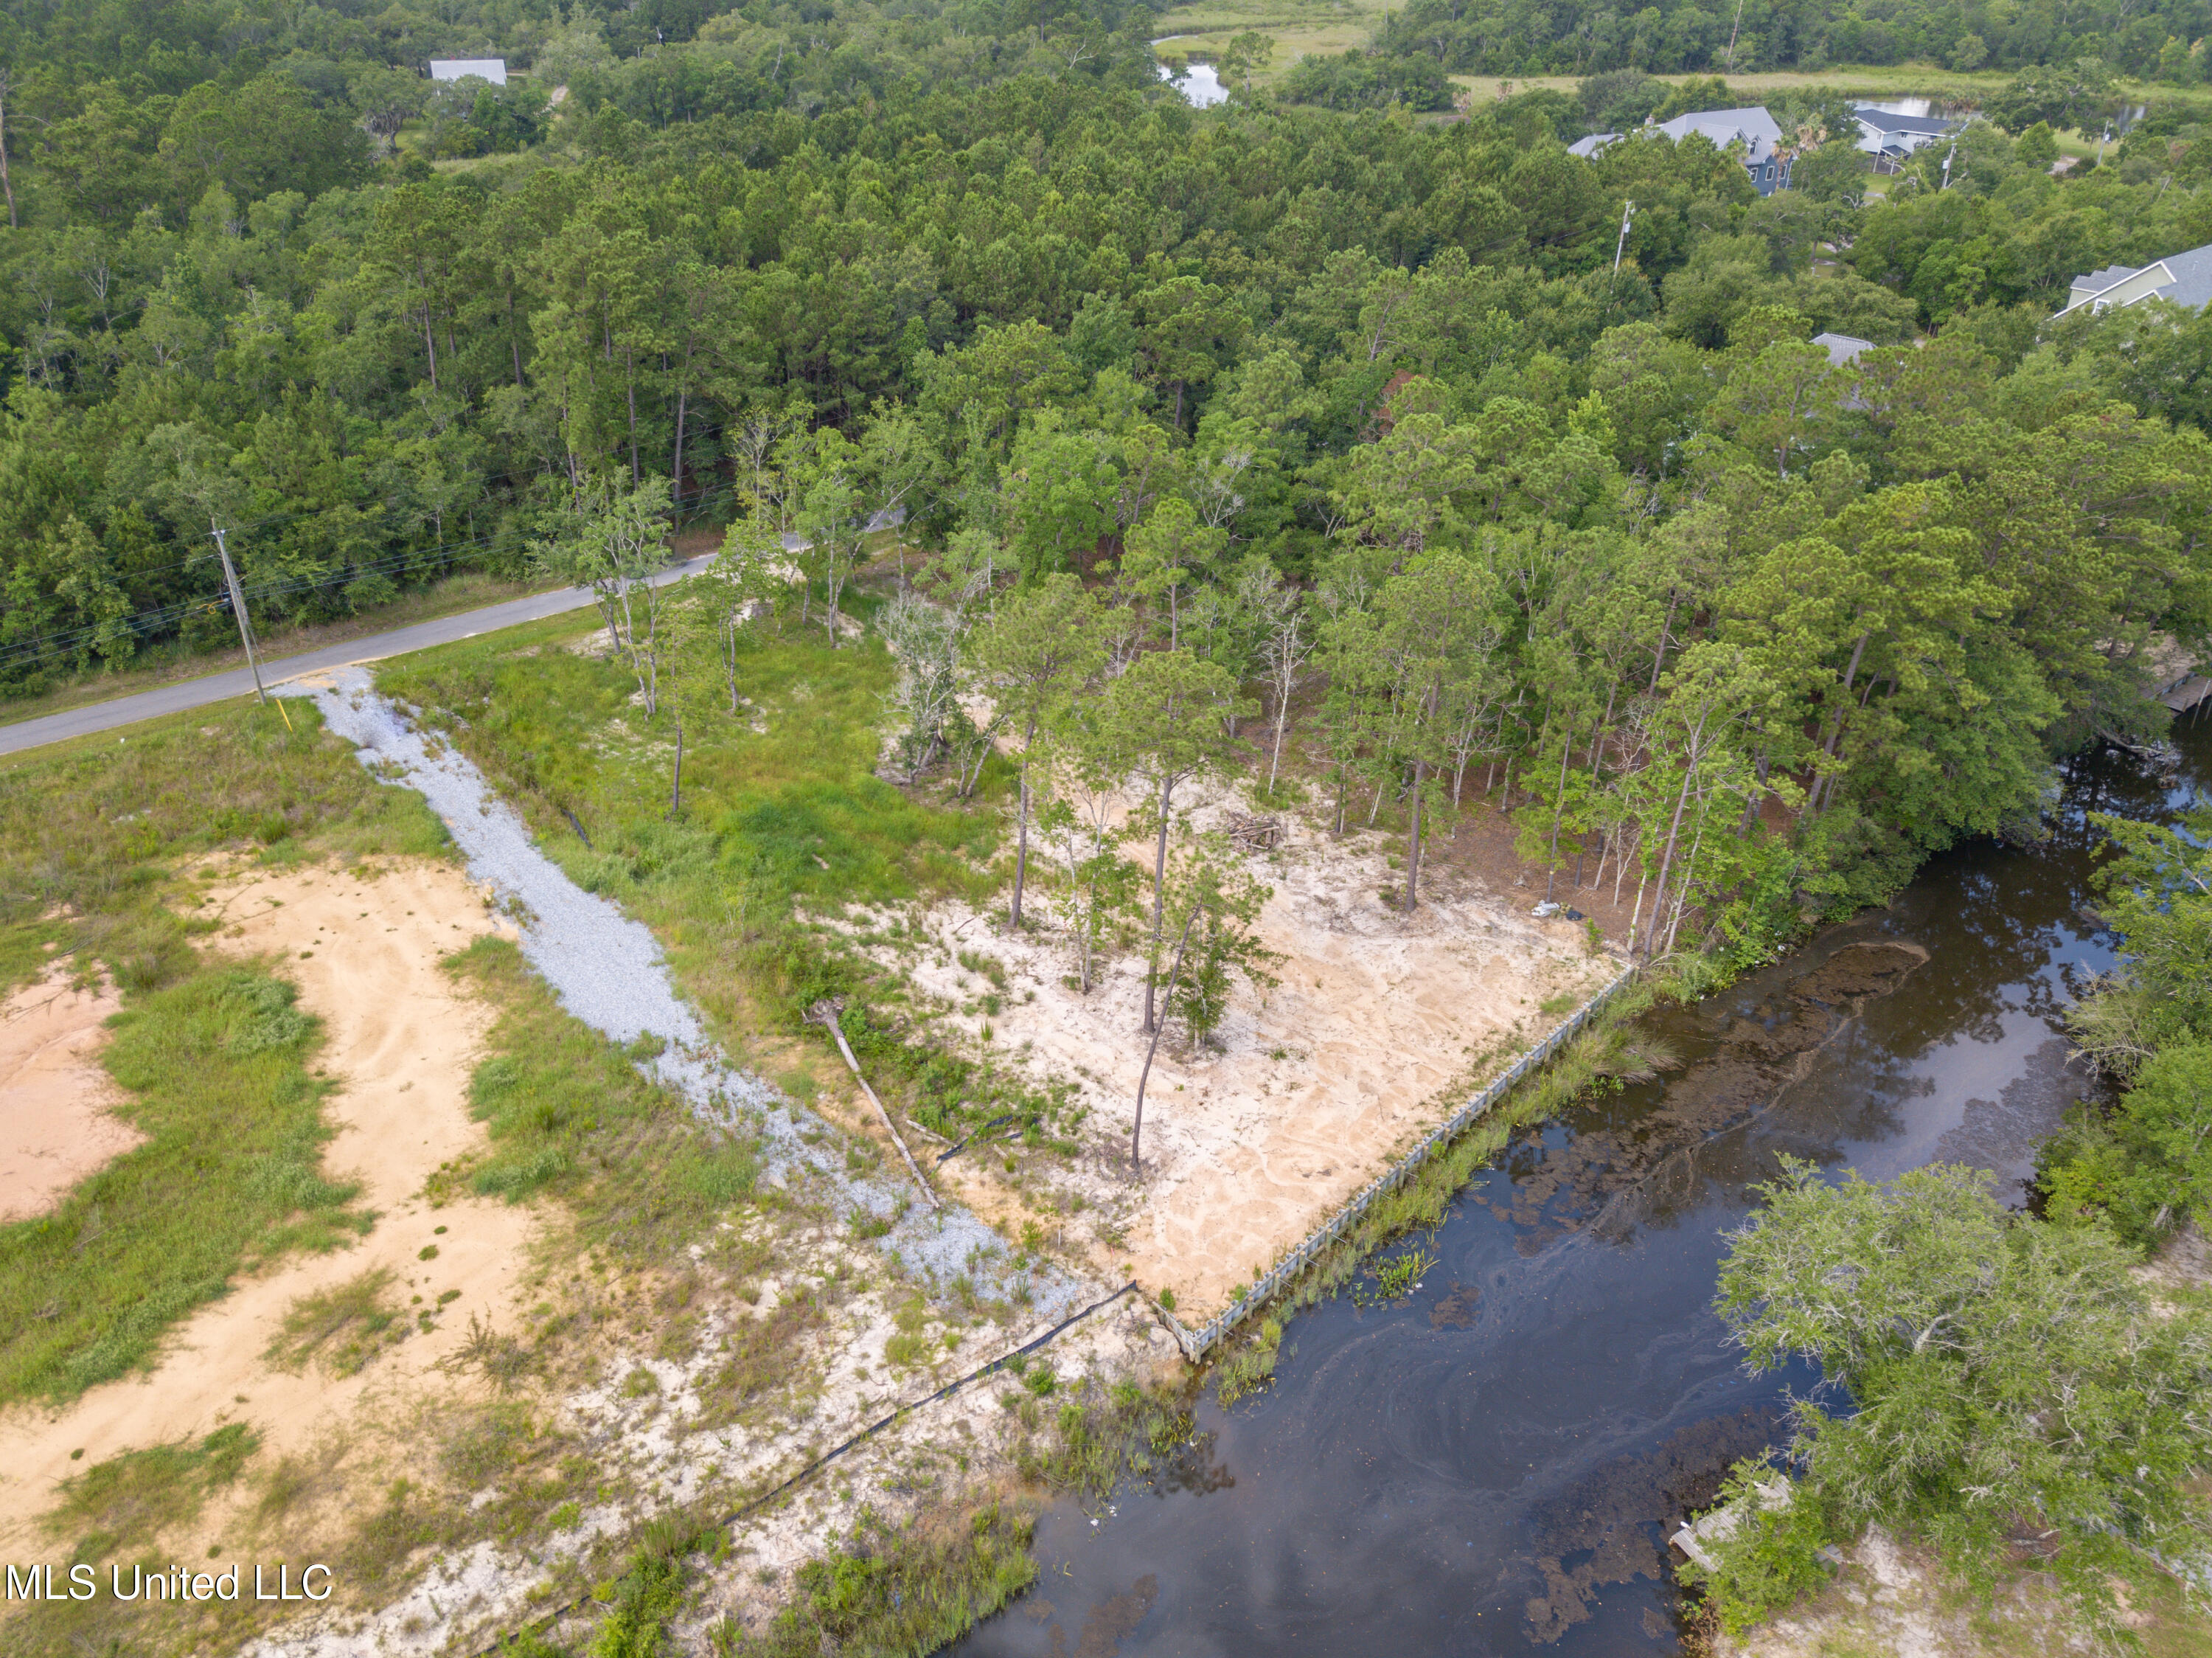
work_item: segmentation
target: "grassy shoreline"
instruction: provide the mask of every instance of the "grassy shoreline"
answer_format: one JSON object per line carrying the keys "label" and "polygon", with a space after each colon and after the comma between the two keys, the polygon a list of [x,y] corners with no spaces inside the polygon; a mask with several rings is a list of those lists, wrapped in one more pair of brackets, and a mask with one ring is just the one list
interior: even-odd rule
{"label": "grassy shoreline", "polygon": [[[1506,1150],[1516,1130],[1557,1116],[1618,1072],[1623,1028],[1662,1003],[1695,1000],[1723,987],[1728,978],[1709,957],[1689,957],[1661,963],[1632,980],[1551,1060],[1425,1162],[1272,1298],[1251,1308],[1239,1333],[1224,1341],[1203,1371],[1224,1406],[1262,1387],[1270,1381],[1288,1319],[1351,1288],[1370,1259],[1415,1233],[1434,1230],[1462,1187]],[[1512,1061],[1501,1054],[1466,1083],[1478,1088]]]}

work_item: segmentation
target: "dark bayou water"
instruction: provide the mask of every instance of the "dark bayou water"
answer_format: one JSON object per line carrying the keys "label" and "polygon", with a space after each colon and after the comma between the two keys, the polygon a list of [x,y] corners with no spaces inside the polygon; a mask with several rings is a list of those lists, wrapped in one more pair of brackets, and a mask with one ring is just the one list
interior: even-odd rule
{"label": "dark bayou water", "polygon": [[1650,1021],[1683,1064],[1528,1137],[1464,1192],[1431,1247],[1440,1259],[1408,1302],[1365,1312],[1340,1300],[1293,1321],[1273,1387],[1225,1412],[1206,1404],[1172,1474],[1123,1490],[1097,1522],[1066,1505],[1040,1521],[1038,1588],[956,1649],[975,1658],[1531,1653],[1592,1658],[1675,1650],[1678,1633],[1663,1542],[1686,1509],[1707,1503],[1725,1466],[1773,1438],[1786,1390],[1812,1386],[1808,1372],[1747,1378],[1709,1308],[1724,1242],[1784,1153],[1881,1179],[1936,1160],[1992,1169],[2006,1198],[2023,1202],[2036,1144],[2094,1083],[2069,1060],[2056,1016],[2082,975],[2110,966],[2113,944],[2087,908],[2096,838],[2086,811],[2158,817],[2212,774],[2212,720],[2183,732],[2185,768],[2171,787],[2113,757],[2073,766],[2054,838],[2029,851],[1976,844],[1936,859],[1893,905],[1839,927],[1708,1001]]}

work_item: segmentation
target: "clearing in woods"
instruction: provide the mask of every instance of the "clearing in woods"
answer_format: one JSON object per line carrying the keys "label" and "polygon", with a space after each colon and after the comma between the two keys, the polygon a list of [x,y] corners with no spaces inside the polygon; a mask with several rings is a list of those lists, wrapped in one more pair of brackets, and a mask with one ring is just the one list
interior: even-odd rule
{"label": "clearing in woods", "polygon": [[[156,1547],[188,1558],[313,1545],[347,1565],[348,1594],[289,1650],[429,1650],[605,1582],[656,1515],[730,1514],[880,1414],[970,1371],[1029,1333],[1035,1314],[958,1283],[919,1295],[859,1223],[759,1180],[751,1148],[706,1135],[636,1053],[587,1031],[555,1005],[411,791],[382,787],[292,698],[293,731],[253,707],[64,749],[0,774],[0,862],[27,895],[3,953],[21,1002],[70,960],[71,1064],[104,1058],[123,1088],[63,1149],[91,1172],[44,1197],[50,1226],[0,1230],[13,1280],[76,1274],[93,1318],[10,1320],[0,1442],[16,1500],[2,1543],[103,1560]],[[879,1093],[927,1166],[960,1140],[939,1182],[994,1225],[1013,1261],[1049,1259],[1103,1286],[1127,1273],[1201,1317],[1607,978],[1625,917],[1599,888],[1575,888],[1597,926],[1528,917],[1544,881],[1511,856],[1512,825],[1478,811],[1431,843],[1425,906],[1395,910],[1397,812],[1334,837],[1319,812],[1278,802],[1282,834],[1240,861],[1271,892],[1255,923],[1279,982],[1235,987],[1211,1042],[1165,1042],[1151,1076],[1144,1179],[1127,1167],[1128,1115],[1142,1057],[1140,953],[1123,936],[1079,993],[1065,908],[1035,870],[1030,930],[1001,929],[1013,767],[991,757],[972,791],[879,777],[895,666],[872,637],[830,649],[818,627],[769,627],[748,657],[732,710],[695,631],[665,668],[686,726],[683,810],[672,810],[674,735],[580,617],[387,664],[379,683],[484,770],[572,879],[647,920],[718,1042],[836,1126],[817,1151],[854,1172],[896,1167],[896,1154],[811,1013],[830,999]],[[1036,1480],[1095,1490],[1141,1439],[1182,1443],[1173,1405],[1129,1389],[1178,1370],[1157,1321],[1127,1300],[1055,1342],[1048,1368],[968,1385],[734,1531],[697,1604],[750,1630],[807,1613],[789,1576],[842,1537]],[[875,1603],[824,1636],[892,1638],[926,1582],[990,1605],[1027,1579],[1008,1564],[1020,1509],[959,1533],[901,1537]],[[30,1653],[146,1638],[137,1612],[61,1606],[20,1613],[10,1638]],[[264,1136],[210,1173],[173,1217],[179,1127],[223,1110]],[[1218,824],[1250,790],[1223,781],[1183,799],[1192,833]],[[891,586],[878,567],[856,589],[863,617]],[[205,1063],[148,1066],[153,1042]],[[122,1006],[104,1057],[95,1012]]]}

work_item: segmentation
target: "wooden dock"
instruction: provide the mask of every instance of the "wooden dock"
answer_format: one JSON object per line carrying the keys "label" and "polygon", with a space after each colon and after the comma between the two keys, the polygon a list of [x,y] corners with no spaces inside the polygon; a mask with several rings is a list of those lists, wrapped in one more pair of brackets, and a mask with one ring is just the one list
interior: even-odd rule
{"label": "wooden dock", "polygon": [[2212,677],[2193,673],[2185,676],[2155,695],[2155,699],[2176,713],[2185,712],[2212,696]]}

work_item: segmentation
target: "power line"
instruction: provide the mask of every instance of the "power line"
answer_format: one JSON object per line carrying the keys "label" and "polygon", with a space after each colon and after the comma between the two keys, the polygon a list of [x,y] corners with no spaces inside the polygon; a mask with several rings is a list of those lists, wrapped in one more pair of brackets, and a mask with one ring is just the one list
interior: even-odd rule
{"label": "power line", "polygon": [[267,698],[260,676],[246,606],[228,552],[223,528],[211,521],[211,533],[217,544],[222,570],[241,640],[254,680],[258,701],[265,705]]}
{"label": "power line", "polygon": [[[366,575],[389,573],[414,564],[460,563],[471,550],[489,547],[501,539],[495,533],[388,554],[380,558],[310,576],[282,576],[239,585],[238,591],[246,601],[289,595],[349,584]],[[51,633],[0,651],[0,673],[31,667],[60,658],[76,655],[118,624],[112,621],[84,625],[59,633]],[[191,615],[220,609],[227,600],[222,596],[200,595],[144,612],[121,621],[135,636],[144,637],[162,632]],[[694,512],[740,494],[733,484],[703,492],[688,503]],[[166,569],[204,560],[204,553]],[[227,533],[238,533],[240,526],[231,526]]]}

